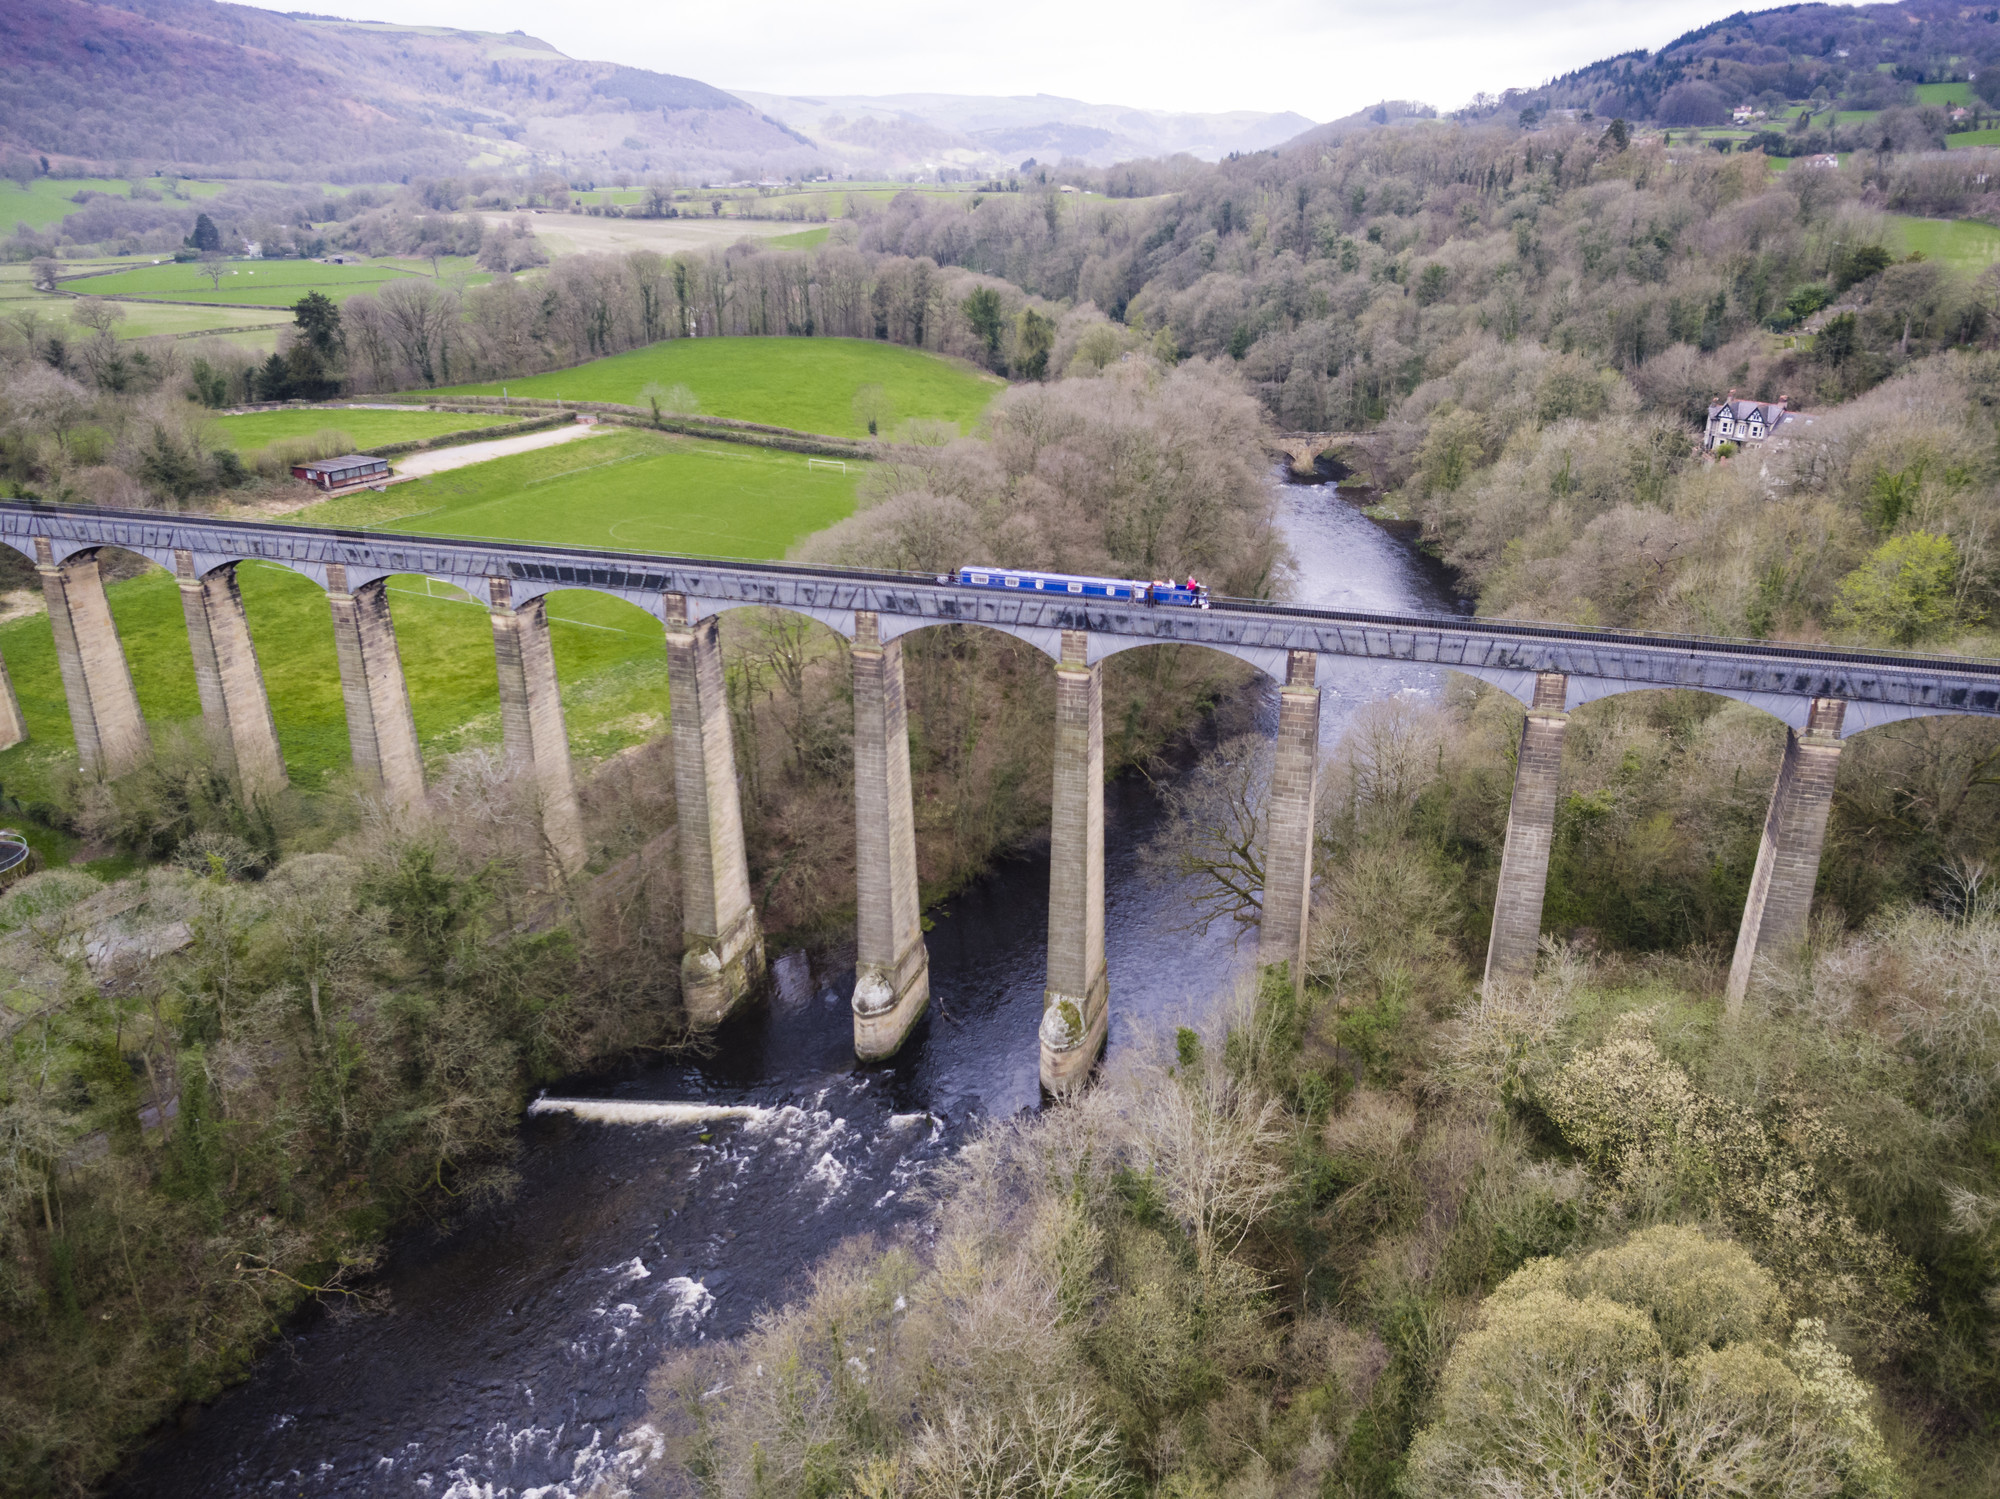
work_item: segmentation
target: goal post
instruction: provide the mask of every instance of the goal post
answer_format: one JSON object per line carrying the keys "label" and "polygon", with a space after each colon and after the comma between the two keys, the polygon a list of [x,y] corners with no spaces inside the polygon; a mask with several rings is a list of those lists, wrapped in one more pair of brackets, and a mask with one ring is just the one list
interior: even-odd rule
{"label": "goal post", "polygon": [[809,458],[808,463],[809,471],[816,469],[837,470],[845,475],[847,471],[847,465],[845,461],[819,458]]}

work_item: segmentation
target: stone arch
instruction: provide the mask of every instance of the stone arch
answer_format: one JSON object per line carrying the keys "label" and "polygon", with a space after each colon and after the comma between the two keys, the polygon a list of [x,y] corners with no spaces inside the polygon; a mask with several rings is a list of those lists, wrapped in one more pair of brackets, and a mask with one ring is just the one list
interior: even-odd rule
{"label": "stone arch", "polygon": [[[1805,731],[1813,699],[1809,696],[1731,689],[1572,676],[1568,680],[1565,706],[1571,710],[1585,703],[1638,692],[1665,691],[1689,691],[1740,701],[1787,725],[1793,732]],[[1924,716],[1991,716],[1965,713],[1953,708],[1847,699],[1839,737],[1844,740],[1865,730],[1905,719]]]}
{"label": "stone arch", "polygon": [[[325,564],[303,562],[279,555],[267,556],[253,553],[189,551],[197,579],[205,579],[226,569],[239,568],[246,563],[254,563],[295,573],[307,579],[323,592],[329,591]],[[166,565],[171,571],[176,569],[171,552]]]}
{"label": "stone arch", "polygon": [[941,618],[917,615],[884,613],[878,616],[879,638],[883,644],[932,628],[954,626],[985,631],[1019,640],[1056,662],[1062,659],[1062,631],[1057,628],[1015,626],[988,620]]}
{"label": "stone arch", "polygon": [[1193,647],[1241,660],[1258,670],[1270,683],[1281,685],[1286,682],[1290,652],[1283,648],[1200,641],[1182,641],[1169,638],[1149,639],[1092,634],[1086,652],[1087,663],[1092,664],[1135,650],[1172,646]]}
{"label": "stone arch", "polygon": [[[688,602],[690,623],[712,616],[717,617],[742,610],[765,610],[799,617],[821,626],[846,643],[852,643],[857,635],[856,610],[806,607],[775,602],[698,600],[690,595]],[[901,616],[881,616],[881,639],[893,638],[887,627],[891,619]]]}

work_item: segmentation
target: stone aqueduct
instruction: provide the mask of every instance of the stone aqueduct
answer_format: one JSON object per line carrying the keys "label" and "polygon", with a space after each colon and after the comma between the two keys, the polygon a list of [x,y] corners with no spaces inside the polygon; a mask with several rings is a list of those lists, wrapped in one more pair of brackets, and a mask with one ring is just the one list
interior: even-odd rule
{"label": "stone aqueduct", "polygon": [[[1104,937],[1102,661],[1121,650],[1167,642],[1203,645],[1247,660],[1281,684],[1278,739],[1269,806],[1260,961],[1301,968],[1307,927],[1319,733],[1318,671],[1323,657],[1430,663],[1483,678],[1527,704],[1485,977],[1490,985],[1530,975],[1536,955],[1567,712],[1586,700],[1646,688],[1687,687],[1755,703],[1790,727],[1729,975],[1730,1002],[1742,1000],[1756,959],[1803,940],[1843,737],[1879,724],[1923,713],[2000,716],[2000,663],[1423,616],[1369,615],[1230,601],[1199,612],[964,589],[923,577],[0,502],[0,540],[34,560],[44,589],[79,755],[86,772],[117,776],[147,758],[151,745],[98,569],[102,548],[131,550],[171,570],[179,581],[204,720],[219,753],[250,796],[283,784],[287,774],[234,572],[241,561],[272,562],[310,577],[329,597],[354,764],[394,803],[424,795],[423,766],[384,585],[392,574],[419,574],[456,584],[490,607],[508,763],[536,784],[547,846],[565,873],[581,869],[585,854],[544,600],[554,590],[587,589],[626,599],[665,626],[684,894],[684,998],[697,1023],[717,1023],[757,987],[765,959],[749,884],[717,625],[722,611],[753,605],[796,611],[824,623],[852,644],[858,870],[855,1047],[864,1059],[893,1054],[928,1003],[928,976],[919,905],[900,637],[940,623],[974,624],[1021,638],[1053,658],[1057,690],[1051,877],[1041,1079],[1055,1093],[1078,1086],[1103,1045],[1109,1010]],[[20,714],[0,663],[0,748],[23,737]]]}

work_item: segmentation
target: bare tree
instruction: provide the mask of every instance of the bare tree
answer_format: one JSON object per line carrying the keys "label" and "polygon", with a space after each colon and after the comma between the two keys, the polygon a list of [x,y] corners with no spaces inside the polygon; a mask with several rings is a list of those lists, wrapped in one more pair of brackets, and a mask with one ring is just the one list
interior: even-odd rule
{"label": "bare tree", "polygon": [[389,283],[377,297],[392,340],[406,367],[422,385],[433,385],[449,379],[453,340],[459,325],[459,299],[432,283],[406,278]]}
{"label": "bare tree", "polygon": [[118,324],[124,321],[127,315],[125,308],[120,304],[100,297],[78,297],[70,309],[70,320],[100,335],[110,335]]}
{"label": "bare tree", "polygon": [[1248,734],[1232,737],[1204,754],[1188,774],[1162,786],[1167,812],[1161,828],[1143,851],[1143,861],[1156,875],[1185,881],[1196,913],[1192,929],[1205,933],[1213,921],[1226,918],[1244,927],[1259,921],[1264,883],[1264,833],[1272,751],[1264,736]]}
{"label": "bare tree", "polygon": [[218,251],[208,251],[201,254],[199,265],[200,273],[210,280],[212,290],[219,290],[220,280],[226,269],[225,257]]}
{"label": "bare tree", "polygon": [[1191,1236],[1202,1272],[1210,1272],[1219,1258],[1232,1254],[1256,1223],[1275,1207],[1290,1185],[1280,1153],[1289,1137],[1282,1107],[1259,1091],[1231,1077],[1219,1059],[1210,1058],[1178,1075],[1177,1086],[1152,1087],[1138,1097],[1133,1123],[1136,1148],[1165,1191],[1169,1209]]}

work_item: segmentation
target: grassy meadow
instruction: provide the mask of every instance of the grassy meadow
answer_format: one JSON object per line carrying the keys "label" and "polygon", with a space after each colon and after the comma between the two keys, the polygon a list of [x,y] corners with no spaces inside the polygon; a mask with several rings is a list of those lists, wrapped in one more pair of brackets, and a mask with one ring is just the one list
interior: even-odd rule
{"label": "grassy meadow", "polygon": [[[81,206],[73,201],[76,194],[86,190],[114,196],[130,197],[134,183],[123,179],[61,179],[43,177],[32,180],[25,188],[7,180],[0,180],[0,225],[9,229],[23,223],[37,229],[58,222]],[[169,185],[163,180],[145,180],[148,188],[163,195],[195,200],[210,198],[223,191],[223,182],[177,181]]]}
{"label": "grassy meadow", "polygon": [[831,232],[827,226],[774,237],[766,241],[768,248],[798,250],[810,250],[825,242]]}
{"label": "grassy meadow", "polygon": [[768,423],[810,432],[844,436],[866,435],[866,424],[854,411],[854,394],[863,385],[881,385],[894,412],[893,423],[913,418],[949,420],[969,429],[1004,382],[965,365],[897,345],[857,339],[743,337],[670,340],[566,370],[504,382],[457,386],[423,393],[429,398],[459,394],[506,394],[642,405],[645,385],[685,385],[696,394],[701,414]]}
{"label": "grassy meadow", "polygon": [[[612,434],[484,463],[389,489],[324,501],[289,518],[309,523],[758,558],[780,558],[797,540],[852,513],[857,472],[807,468],[806,457],[621,430]],[[587,760],[656,735],[667,718],[667,689],[660,622],[621,601],[582,590],[551,595],[552,635],[573,751]],[[238,573],[284,753],[295,783],[310,788],[348,765],[349,751],[329,614],[324,595],[312,582],[272,564],[245,563]],[[500,725],[491,633],[482,606],[449,585],[401,575],[390,580],[390,602],[420,737],[430,756],[497,739]],[[199,707],[177,584],[158,569],[108,590],[145,716],[156,726],[198,718]],[[39,614],[0,626],[0,648],[28,721],[29,742],[0,754],[0,785],[27,794],[72,753],[70,727],[47,617]],[[279,415],[358,417],[398,413],[279,413]]]}
{"label": "grassy meadow", "polygon": [[[429,262],[384,260],[352,265],[329,265],[310,260],[233,260],[226,263],[220,283],[214,286],[198,264],[170,262],[63,281],[65,292],[119,298],[155,299],[235,307],[289,307],[310,291],[319,291],[337,302],[360,291],[378,291],[391,280],[430,275]],[[491,278],[466,257],[441,259],[440,274],[477,285]]]}
{"label": "grassy meadow", "polygon": [[1942,220],[1890,214],[1889,221],[1900,253],[1920,252],[1928,259],[1943,262],[1961,269],[1975,271],[2000,260],[2000,228],[1975,220]]}
{"label": "grassy meadow", "polygon": [[512,417],[414,410],[333,409],[313,408],[257,412],[213,418],[209,429],[212,439],[244,456],[281,439],[312,436],[329,429],[347,433],[356,449],[485,428],[509,422]]}

